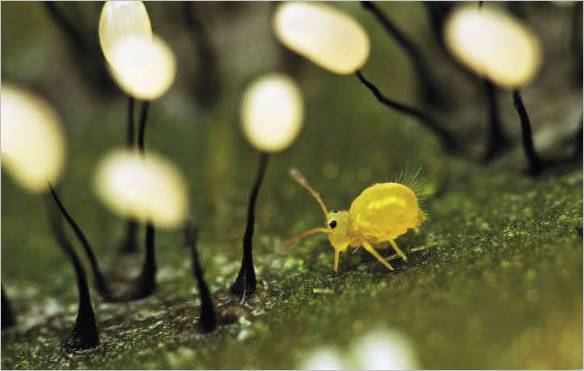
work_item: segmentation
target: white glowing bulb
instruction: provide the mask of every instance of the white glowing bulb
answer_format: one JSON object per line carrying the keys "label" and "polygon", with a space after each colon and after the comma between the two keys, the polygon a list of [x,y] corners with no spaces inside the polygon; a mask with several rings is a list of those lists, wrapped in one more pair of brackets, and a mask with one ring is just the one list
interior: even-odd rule
{"label": "white glowing bulb", "polygon": [[262,151],[269,152],[277,152],[285,149],[293,142],[300,132],[303,122],[303,101],[301,93],[295,82],[287,76],[279,74],[271,74],[260,78],[252,83],[244,93],[241,106],[241,116],[243,131],[246,137],[253,146]]}
{"label": "white glowing bulb", "polygon": [[1,91],[1,138],[2,168],[12,175],[17,182],[26,189],[32,192],[45,192],[48,188],[48,182],[57,183],[63,168],[65,153],[65,142],[62,131],[60,118],[56,112],[45,100],[34,94],[13,86],[4,84]]}
{"label": "white glowing bulb", "polygon": [[186,183],[178,169],[170,162],[164,158],[149,151],[145,156],[133,151],[119,150],[109,154],[100,162],[96,171],[95,182],[96,193],[101,201],[119,215],[123,217],[129,217],[142,221],[152,221],[157,227],[168,228],[177,228],[184,222],[188,211],[188,197]]}
{"label": "white glowing bulb", "polygon": [[351,347],[351,355],[358,365],[358,369],[379,370],[399,370],[416,369],[420,367],[416,355],[410,342],[405,336],[398,332],[385,329],[378,329],[356,340]]}
{"label": "white glowing bulb", "polygon": [[142,100],[154,100],[166,93],[175,79],[176,62],[174,54],[167,44],[155,35],[151,38],[140,36],[129,36],[117,40],[112,46],[110,53],[109,68],[114,79],[120,87],[129,95]]}
{"label": "white glowing bulb", "polygon": [[139,36],[152,38],[152,31],[149,16],[145,7],[142,1],[110,1],[105,3],[102,9],[99,22],[99,39],[102,50],[107,61],[110,62],[111,58],[111,51],[114,44],[118,41],[129,36]]}
{"label": "white glowing bulb", "polygon": [[303,359],[301,364],[300,369],[307,370],[342,370],[347,368],[343,363],[341,355],[334,348],[326,347],[322,347],[314,350],[310,353]]}
{"label": "white glowing bulb", "polygon": [[318,3],[300,2],[291,2],[280,5],[275,13],[273,21],[273,28],[277,37],[285,46],[308,59],[323,68],[337,74],[350,74],[361,68],[368,58],[370,50],[370,42],[367,34],[360,24],[347,14],[336,9],[332,6]]}
{"label": "white glowing bulb", "polygon": [[528,27],[512,17],[500,11],[485,8],[479,9],[474,5],[472,6],[463,6],[455,10],[447,21],[445,28],[445,41],[451,52],[464,64],[476,73],[489,79],[497,85],[510,89],[517,89],[527,84],[534,78],[541,64],[541,47],[538,38]]}

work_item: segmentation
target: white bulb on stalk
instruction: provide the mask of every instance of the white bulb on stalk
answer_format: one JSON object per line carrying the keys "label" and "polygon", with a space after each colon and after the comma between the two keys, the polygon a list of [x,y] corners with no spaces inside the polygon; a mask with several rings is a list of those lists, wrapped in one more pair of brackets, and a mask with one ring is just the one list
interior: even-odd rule
{"label": "white bulb on stalk", "polygon": [[63,136],[61,120],[56,111],[42,98],[32,93],[10,85],[5,84],[1,91],[1,136],[2,168],[6,170],[21,186],[32,192],[45,192],[49,187],[49,182],[56,183],[61,175],[64,164],[65,152],[65,141]]}
{"label": "white bulb on stalk", "polygon": [[158,98],[167,92],[175,79],[176,67],[176,62],[174,54],[167,44],[156,35],[151,38],[140,36],[129,36],[119,40],[112,46],[109,66],[112,76],[121,89],[134,98],[151,101]]}
{"label": "white bulb on stalk", "polygon": [[273,28],[277,38],[287,47],[328,71],[339,74],[350,74],[361,68],[368,58],[370,50],[370,44],[368,36],[362,26],[349,15],[327,4],[304,2],[291,2],[280,5],[275,13],[273,21]]}
{"label": "white bulb on stalk", "polygon": [[145,155],[132,151],[121,150],[110,153],[98,164],[95,179],[95,188],[99,199],[114,212],[123,217],[128,217],[143,221],[149,221],[159,227],[172,229],[180,227],[186,218],[188,210],[188,196],[186,182],[179,170],[170,162],[164,158],[151,152]]}
{"label": "white bulb on stalk", "polygon": [[302,127],[304,114],[302,94],[296,84],[290,77],[280,74],[270,74],[260,78],[252,83],[244,92],[241,107],[241,116],[243,132],[250,143],[260,151],[272,153],[284,150],[296,139]]}
{"label": "white bulb on stalk", "polygon": [[105,2],[101,12],[99,23],[99,39],[102,51],[107,61],[111,62],[111,50],[116,42],[128,36],[140,36],[148,38],[152,38],[152,30],[149,16],[145,6],[142,1],[110,1]]}
{"label": "white bulb on stalk", "polygon": [[455,10],[447,21],[444,31],[446,44],[450,51],[465,65],[474,72],[490,80],[501,87],[509,89],[517,89],[529,83],[535,76],[541,65],[542,54],[540,42],[531,29],[511,16],[503,12],[487,8],[477,9],[476,5],[471,6],[463,6]]}

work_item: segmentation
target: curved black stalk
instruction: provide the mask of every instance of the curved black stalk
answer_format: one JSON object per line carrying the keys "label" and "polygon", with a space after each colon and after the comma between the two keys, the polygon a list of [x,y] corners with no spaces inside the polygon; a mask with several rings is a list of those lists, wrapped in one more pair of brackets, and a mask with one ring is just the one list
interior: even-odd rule
{"label": "curved black stalk", "polygon": [[[137,252],[138,248],[137,237],[138,227],[138,223],[134,220],[128,218],[126,225],[126,234],[123,241],[120,245],[120,252],[125,253],[133,253]],[[135,99],[129,95],[128,100],[128,111],[127,134],[127,145],[130,150],[134,148],[135,127],[134,122],[134,113]]]}
{"label": "curved black stalk", "polygon": [[92,42],[82,36],[83,34],[82,30],[69,19],[65,16],[64,12],[57,7],[57,2],[48,1],[43,3],[48,13],[53,21],[65,37],[74,59],[84,74],[88,81],[92,81],[100,87],[99,92],[109,92],[113,91],[113,86],[112,81],[105,67],[103,58],[96,58],[100,52],[97,42]]}
{"label": "curved black stalk", "polygon": [[146,224],[145,251],[146,253],[141,274],[137,278],[134,283],[134,287],[127,296],[127,297],[121,300],[135,300],[144,298],[149,296],[156,290],[156,275],[157,269],[155,255],[155,230],[152,222],[148,221]]}
{"label": "curved black stalk", "polygon": [[510,142],[506,137],[502,129],[498,106],[495,86],[488,79],[483,79],[484,89],[488,106],[488,128],[487,147],[484,156],[484,161],[487,162],[495,157],[495,156],[509,148]]}
{"label": "curved black stalk", "polygon": [[66,236],[62,227],[61,218],[56,212],[52,211],[51,205],[51,201],[47,199],[47,203],[51,228],[57,243],[68,257],[74,268],[76,276],[79,295],[79,299],[78,312],[74,327],[70,335],[63,343],[64,347],[69,350],[79,350],[93,348],[99,344],[99,336],[94,313],[92,306],[90,292],[88,286],[86,274],[79,258]]}
{"label": "curved black stalk", "polygon": [[198,232],[189,222],[185,227],[184,231],[185,241],[186,245],[191,248],[191,254],[193,275],[196,280],[198,285],[200,301],[201,303],[199,321],[199,327],[201,331],[207,333],[215,330],[217,323],[216,313],[215,313],[213,301],[208,288],[201,265],[197,247]]}
{"label": "curved black stalk", "polygon": [[145,154],[145,134],[146,126],[149,110],[149,102],[145,101],[142,105],[140,116],[139,128],[138,137],[138,141],[137,143],[140,153]]}
{"label": "curved black stalk", "polygon": [[1,291],[1,329],[5,329],[14,326],[16,322],[14,314],[10,300],[8,299],[2,284]]}
{"label": "curved black stalk", "polygon": [[453,136],[438,124],[436,120],[417,109],[389,99],[382,94],[376,86],[364,77],[361,71],[357,71],[356,74],[361,83],[367,87],[372,92],[379,102],[391,108],[417,118],[422,124],[440,138],[444,145],[446,150],[450,152],[454,152],[458,149],[458,145]]}
{"label": "curved black stalk", "polygon": [[269,155],[262,152],[260,155],[260,160],[255,182],[251,191],[248,206],[247,223],[243,241],[243,251],[241,268],[235,281],[231,288],[231,292],[235,295],[239,297],[242,301],[256,292],[256,279],[252,253],[254,228],[255,222],[255,208],[258,196],[268,163]]}
{"label": "curved black stalk", "polygon": [[94,278],[95,287],[99,294],[106,299],[111,297],[111,292],[103,277],[96,258],[92,248],[84,233],[66,209],[58,196],[54,188],[50,183],[50,193],[55,203],[63,216],[73,230],[78,239],[81,243],[86,255],[89,260]]}
{"label": "curved black stalk", "polygon": [[195,73],[194,90],[195,99],[205,108],[214,106],[218,101],[221,95],[221,81],[218,69],[217,55],[206,30],[199,17],[195,16],[194,5],[199,6],[199,3],[188,1],[183,3],[183,18],[186,28],[189,33],[195,52],[198,63]]}
{"label": "curved black stalk", "polygon": [[530,175],[537,176],[543,171],[542,163],[535,149],[533,142],[531,125],[530,120],[522,100],[519,90],[514,90],[512,94],[514,106],[519,116],[522,130],[522,142],[525,155],[528,161],[529,168],[528,169]]}
{"label": "curved black stalk", "polygon": [[432,77],[425,59],[417,46],[394,24],[390,20],[383,11],[370,1],[362,1],[361,6],[371,12],[383,27],[388,34],[393,38],[408,56],[420,81],[421,86],[424,99],[429,102],[441,106],[445,104],[444,98],[446,95],[440,93],[440,91],[436,86]]}

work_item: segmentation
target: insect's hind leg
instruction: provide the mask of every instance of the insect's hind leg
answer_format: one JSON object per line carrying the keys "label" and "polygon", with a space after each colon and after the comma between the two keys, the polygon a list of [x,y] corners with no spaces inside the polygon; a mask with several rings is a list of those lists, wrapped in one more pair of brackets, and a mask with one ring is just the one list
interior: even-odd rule
{"label": "insect's hind leg", "polygon": [[385,260],[368,242],[363,242],[363,247],[381,263],[385,266],[390,270],[394,270],[390,263]]}
{"label": "insect's hind leg", "polygon": [[390,239],[389,241],[391,245],[396,252],[403,260],[403,261],[407,262],[407,258],[408,259],[404,252],[401,250],[395,241],[396,240]]}

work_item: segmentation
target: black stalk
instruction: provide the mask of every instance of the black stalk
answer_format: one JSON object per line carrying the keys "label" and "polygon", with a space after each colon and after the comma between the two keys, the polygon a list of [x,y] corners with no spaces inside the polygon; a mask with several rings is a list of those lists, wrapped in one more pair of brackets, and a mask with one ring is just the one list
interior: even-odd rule
{"label": "black stalk", "polygon": [[1,329],[5,329],[14,326],[16,322],[14,314],[10,300],[8,299],[2,284],[1,291]]}
{"label": "black stalk", "polygon": [[543,168],[542,163],[534,147],[532,136],[532,130],[530,120],[522,100],[519,90],[514,90],[512,94],[514,106],[519,116],[522,132],[522,142],[525,155],[529,166],[528,170],[531,176],[537,176],[542,172]]}
{"label": "black stalk", "polygon": [[214,331],[217,325],[217,320],[213,302],[208,286],[204,278],[204,273],[201,265],[197,247],[198,236],[198,232],[189,222],[185,227],[184,233],[186,245],[190,247],[192,263],[193,275],[196,280],[198,285],[200,301],[201,303],[199,321],[199,327],[202,332],[207,333]]}
{"label": "black stalk", "polygon": [[99,344],[99,335],[94,313],[92,306],[90,293],[87,281],[86,273],[80,260],[66,236],[62,226],[61,217],[51,206],[51,201],[47,199],[47,203],[51,228],[57,243],[69,259],[74,268],[76,276],[79,297],[78,312],[74,327],[70,335],[65,340],[63,345],[67,349],[72,351],[93,348]]}
{"label": "black stalk", "polygon": [[66,209],[64,205],[59,198],[56,191],[52,185],[50,185],[50,192],[53,200],[63,216],[73,230],[76,236],[81,243],[85,253],[90,263],[90,264],[94,278],[95,287],[99,294],[106,299],[111,297],[111,292],[103,277],[95,255],[93,249],[85,235],[74,219]]}
{"label": "black stalk", "polygon": [[146,253],[141,274],[139,275],[134,283],[134,288],[124,300],[135,300],[144,298],[149,296],[156,290],[156,276],[157,268],[155,256],[155,230],[152,222],[148,221],[146,224],[145,243],[145,249]]}
{"label": "black stalk", "polygon": [[218,69],[217,54],[206,29],[203,24],[200,17],[196,16],[195,6],[199,7],[200,3],[188,1],[183,3],[183,20],[188,31],[195,51],[195,55],[198,63],[195,73],[196,78],[193,85],[194,89],[193,91],[196,99],[202,107],[208,108],[214,106],[220,98],[221,94],[221,81]]}
{"label": "black stalk", "polygon": [[243,251],[241,268],[235,281],[231,288],[231,292],[243,301],[248,297],[254,294],[256,290],[256,279],[252,253],[254,228],[255,224],[255,209],[258,196],[268,163],[269,155],[262,152],[260,156],[258,171],[256,177],[249,199],[246,229],[243,240]]}
{"label": "black stalk", "polygon": [[386,106],[416,118],[428,129],[438,136],[444,145],[446,150],[450,152],[454,152],[458,149],[458,145],[453,136],[438,124],[438,122],[428,115],[417,109],[392,100],[384,96],[375,85],[364,77],[361,71],[357,71],[356,74],[360,82],[368,88],[372,92],[379,102]]}
{"label": "black stalk", "polygon": [[492,82],[486,79],[483,79],[483,83],[488,107],[488,128],[487,147],[484,156],[484,160],[486,163],[502,152],[509,148],[510,142],[506,137],[503,131],[500,118],[497,100],[496,89]]}
{"label": "black stalk", "polygon": [[138,148],[140,152],[140,153],[144,154],[145,152],[145,136],[146,126],[149,110],[149,102],[145,101],[146,102],[143,102],[140,114],[139,130],[138,137]]}
{"label": "black stalk", "polygon": [[[134,220],[128,218],[126,225],[126,234],[123,241],[120,245],[120,252],[125,253],[133,253],[137,252],[138,248],[137,237],[138,227],[138,223]],[[129,95],[128,100],[128,112],[127,135],[127,145],[130,150],[134,148],[135,127],[134,122],[134,113],[135,99]]]}
{"label": "black stalk", "polygon": [[393,38],[408,56],[420,81],[424,99],[429,102],[440,106],[444,106],[444,96],[435,85],[424,57],[418,48],[386,15],[386,14],[371,1],[362,1],[361,6],[372,13],[382,26],[389,36]]}

